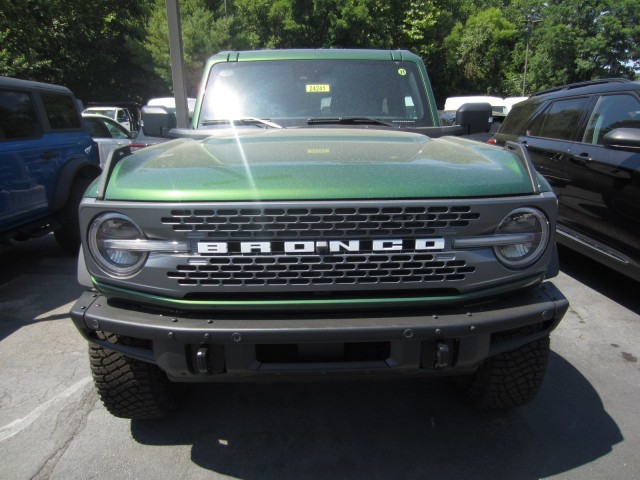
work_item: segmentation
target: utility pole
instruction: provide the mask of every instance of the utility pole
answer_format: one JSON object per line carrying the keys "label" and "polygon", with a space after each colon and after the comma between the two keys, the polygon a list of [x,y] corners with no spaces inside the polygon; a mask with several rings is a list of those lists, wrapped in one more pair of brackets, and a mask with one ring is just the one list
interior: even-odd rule
{"label": "utility pole", "polygon": [[167,19],[168,23],[171,66],[173,87],[176,110],[176,124],[178,128],[188,128],[189,124],[189,115],[187,101],[187,93],[184,68],[184,61],[180,15],[179,0],[166,0]]}
{"label": "utility pole", "polygon": [[535,26],[536,25],[542,22],[542,20],[534,20],[530,19],[525,20],[526,42],[526,48],[524,69],[523,78],[522,92],[522,96],[526,96],[526,84],[528,64],[528,59],[530,48],[530,42],[531,34]]}

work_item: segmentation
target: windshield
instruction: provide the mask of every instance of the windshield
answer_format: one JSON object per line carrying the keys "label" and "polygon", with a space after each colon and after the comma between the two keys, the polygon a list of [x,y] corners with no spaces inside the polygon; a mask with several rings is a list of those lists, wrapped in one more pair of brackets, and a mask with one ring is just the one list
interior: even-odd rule
{"label": "windshield", "polygon": [[109,117],[110,118],[115,119],[116,116],[115,109],[99,109],[91,108],[85,110],[85,113],[97,114]]}
{"label": "windshield", "polygon": [[215,120],[253,118],[273,121],[285,126],[309,124],[309,120],[346,118],[375,119],[398,126],[432,126],[423,85],[418,69],[412,62],[356,60],[332,60],[288,60],[221,63],[214,65],[208,81],[202,103],[198,128],[213,125]]}

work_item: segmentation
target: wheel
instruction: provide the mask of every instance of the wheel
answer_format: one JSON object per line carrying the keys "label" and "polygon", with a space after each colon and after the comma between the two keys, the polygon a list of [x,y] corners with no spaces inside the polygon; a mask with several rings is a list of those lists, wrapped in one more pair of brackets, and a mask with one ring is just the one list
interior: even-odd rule
{"label": "wheel", "polygon": [[89,178],[79,177],[72,184],[66,204],[54,215],[60,226],[54,233],[58,245],[66,252],[72,255],[77,255],[80,247],[81,239],[78,208],[86,190],[93,180]]}
{"label": "wheel", "polygon": [[452,378],[460,393],[463,401],[480,409],[495,410],[502,410],[526,405],[536,396],[542,384],[547,367],[550,349],[550,340],[548,336],[533,341],[513,350],[487,358],[475,373],[471,375]]}
{"label": "wheel", "polygon": [[[162,370],[156,365],[131,358],[109,349],[90,343],[89,348],[90,364],[93,377],[99,397],[108,411],[116,417],[131,419],[145,419],[162,418],[175,409],[181,390],[181,386],[170,382]],[[97,332],[100,339],[129,346],[140,346],[142,341],[102,332]]]}

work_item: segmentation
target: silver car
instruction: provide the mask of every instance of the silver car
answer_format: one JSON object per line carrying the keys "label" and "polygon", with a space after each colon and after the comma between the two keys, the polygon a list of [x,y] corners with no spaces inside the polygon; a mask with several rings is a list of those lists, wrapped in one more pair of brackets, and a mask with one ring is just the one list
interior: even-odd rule
{"label": "silver car", "polygon": [[88,127],[88,129],[95,142],[98,143],[101,167],[103,166],[111,152],[117,148],[131,144],[133,140],[134,136],[122,126],[110,118],[102,115],[83,113],[82,116]]}

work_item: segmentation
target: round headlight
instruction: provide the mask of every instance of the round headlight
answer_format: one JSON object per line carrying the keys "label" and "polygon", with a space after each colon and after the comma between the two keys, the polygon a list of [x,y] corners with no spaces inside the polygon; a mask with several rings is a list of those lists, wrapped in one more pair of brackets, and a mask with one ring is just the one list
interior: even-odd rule
{"label": "round headlight", "polygon": [[113,276],[122,277],[132,276],[142,268],[148,256],[147,252],[136,251],[127,248],[127,243],[133,240],[142,240],[144,236],[142,232],[133,221],[124,215],[115,213],[105,213],[94,219],[89,231],[89,245],[92,256],[105,272]]}
{"label": "round headlight", "polygon": [[543,213],[533,208],[520,208],[512,212],[504,218],[496,230],[496,235],[504,235],[504,242],[494,247],[494,251],[498,259],[505,265],[512,268],[522,268],[530,265],[539,259],[545,250],[549,239],[549,222]]}

